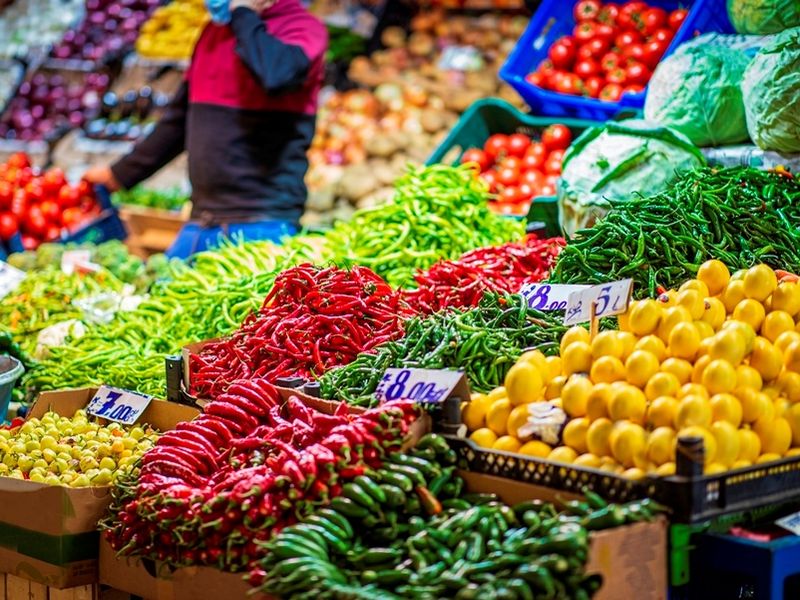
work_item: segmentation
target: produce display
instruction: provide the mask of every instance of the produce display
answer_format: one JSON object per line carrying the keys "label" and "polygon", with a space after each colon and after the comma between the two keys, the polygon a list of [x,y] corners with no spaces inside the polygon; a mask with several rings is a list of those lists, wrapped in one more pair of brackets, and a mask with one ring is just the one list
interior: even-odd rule
{"label": "produce display", "polygon": [[83,410],[78,410],[72,417],[60,415],[54,412],[47,412],[40,418],[32,418],[19,424],[0,428],[0,476],[26,480],[49,485],[66,485],[70,487],[108,486],[133,469],[144,453],[153,448],[159,434],[148,426],[135,426],[127,429],[118,423],[99,424]]}
{"label": "produce display", "polygon": [[761,35],[778,33],[789,28],[800,26],[800,6],[790,0],[726,0],[727,10],[731,21],[737,32],[745,34],[757,34]]}
{"label": "produce display", "polygon": [[86,136],[91,139],[134,141],[149,134],[157,119],[157,110],[167,104],[168,100],[166,95],[153,92],[152,88],[146,86],[138,90],[130,90],[119,97],[113,93],[106,93],[103,97],[99,113],[96,117],[86,123],[84,127]]}
{"label": "produce display", "polygon": [[12,96],[18,83],[22,78],[24,71],[21,65],[14,63],[5,64],[0,62],[0,112],[4,109]]}
{"label": "produce display", "polygon": [[2,14],[0,21],[0,58],[25,57],[29,52],[39,50],[60,40],[64,32],[78,20],[85,4],[85,0],[15,0],[5,7],[0,3]]}
{"label": "produce display", "polygon": [[621,5],[593,0],[581,0],[574,5],[573,14],[576,23],[572,35],[561,36],[548,48],[547,56],[526,79],[538,87],[566,94],[587,96],[610,102],[617,102],[623,94],[641,94],[648,83],[653,72],[689,12],[684,8],[678,8],[668,13],[662,8],[637,1],[630,1]]}
{"label": "produce display", "polygon": [[277,390],[263,379],[253,378],[233,384],[227,392],[208,404],[199,418],[161,436],[154,449],[143,457],[138,475],[117,486],[110,516],[103,525],[112,547],[120,553],[148,556],[179,565],[212,565],[234,572],[250,568],[268,552],[263,544],[276,532],[331,501],[332,506],[353,502],[341,496],[369,469],[379,467],[388,455],[397,452],[418,412],[411,403],[395,403],[354,416],[341,409],[329,415],[311,408],[293,396],[284,405]]}
{"label": "produce display", "polygon": [[118,205],[136,206],[150,208],[173,211],[179,211],[189,200],[189,195],[178,189],[163,190],[149,189],[142,186],[137,186],[129,190],[121,190],[112,194],[112,201]]}
{"label": "produce display", "polygon": [[7,241],[20,233],[22,244],[26,250],[33,250],[43,242],[60,239],[64,231],[74,231],[97,217],[101,211],[93,188],[85,181],[73,186],[68,183],[61,169],[55,168],[39,173],[32,168],[28,157],[23,153],[16,153],[0,166],[0,241]]}
{"label": "produce display", "polygon": [[189,60],[196,41],[204,27],[210,18],[203,0],[174,0],[168,4],[156,8],[152,15],[141,27],[139,36],[136,40],[135,48],[137,53],[143,57],[151,59],[172,60]]}
{"label": "produce display", "polygon": [[192,356],[192,391],[202,397],[218,397],[235,380],[247,377],[259,377],[274,382],[276,378],[319,375],[332,368],[350,362],[359,354],[402,335],[402,319],[412,314],[400,295],[394,291],[378,276],[367,268],[356,266],[347,271],[336,268],[319,269],[309,264],[303,264],[285,271],[278,276],[259,311],[250,315],[242,326],[228,338],[207,344],[198,354]]}

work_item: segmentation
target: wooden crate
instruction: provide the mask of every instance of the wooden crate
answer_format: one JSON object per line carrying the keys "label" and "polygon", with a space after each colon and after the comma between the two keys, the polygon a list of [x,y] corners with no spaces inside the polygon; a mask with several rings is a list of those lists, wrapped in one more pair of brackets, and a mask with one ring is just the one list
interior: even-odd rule
{"label": "wooden crate", "polygon": [[0,574],[0,600],[100,600],[100,586],[96,584],[63,589],[54,588],[9,574]]}
{"label": "wooden crate", "polygon": [[174,212],[149,208],[124,206],[119,209],[120,217],[125,224],[129,234],[126,244],[132,253],[144,258],[154,253],[163,252],[170,247],[181,227],[187,222],[190,206],[187,202],[184,211]]}

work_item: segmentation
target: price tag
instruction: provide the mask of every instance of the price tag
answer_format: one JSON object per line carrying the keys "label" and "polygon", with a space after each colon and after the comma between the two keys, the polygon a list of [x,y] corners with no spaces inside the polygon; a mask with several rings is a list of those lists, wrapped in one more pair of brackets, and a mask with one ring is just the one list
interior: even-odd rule
{"label": "price tag", "polygon": [[128,425],[134,424],[140,417],[151,401],[152,397],[138,393],[103,385],[98,390],[87,406],[87,412],[94,416]]}
{"label": "price tag", "polygon": [[15,290],[26,276],[25,272],[15,268],[3,261],[0,261],[0,298],[3,298]]}
{"label": "price tag", "polygon": [[[389,368],[385,372],[376,390],[376,396],[380,401],[411,400],[422,403],[440,403],[447,399],[452,391],[461,383],[465,375],[460,371],[407,368]],[[464,400],[468,399],[468,391]]]}
{"label": "price tag", "polygon": [[[630,299],[633,283],[632,278],[594,286],[570,294],[565,311],[564,325],[574,325],[591,321],[593,316],[598,319],[602,317],[624,313],[627,309]],[[592,304],[594,304],[594,316],[592,312]]]}
{"label": "price tag", "polygon": [[91,256],[90,250],[69,250],[63,252],[61,259],[61,269],[66,275],[70,275],[74,273],[76,269],[84,264],[90,264]]}
{"label": "price tag", "polygon": [[524,285],[519,292],[527,299],[529,308],[545,311],[565,310],[570,295],[575,292],[589,288],[591,286],[585,285],[555,284],[534,283]]}
{"label": "price tag", "polygon": [[776,525],[777,525],[789,531],[795,535],[800,535],[800,511],[781,518],[775,521]]}

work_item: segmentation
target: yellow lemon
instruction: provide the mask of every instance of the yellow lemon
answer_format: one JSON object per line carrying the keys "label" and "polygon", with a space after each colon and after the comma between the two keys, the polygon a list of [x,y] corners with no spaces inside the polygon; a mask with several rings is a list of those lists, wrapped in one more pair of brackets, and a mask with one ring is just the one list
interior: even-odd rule
{"label": "yellow lemon", "polygon": [[613,388],[607,383],[596,383],[593,387],[587,401],[586,414],[590,421],[608,416],[608,405],[613,395]]}
{"label": "yellow lemon", "polygon": [[577,457],[577,453],[571,448],[567,446],[560,446],[553,449],[547,457],[547,459],[554,462],[567,463],[572,463]]}
{"label": "yellow lemon", "polygon": [[692,395],[698,395],[707,399],[711,398],[708,391],[705,387],[700,384],[694,383],[687,383],[682,386],[677,397],[679,400],[687,396]]}
{"label": "yellow lemon", "polygon": [[712,421],[712,417],[710,401],[702,396],[691,395],[683,398],[679,404],[675,419],[675,429],[681,429],[692,426],[708,427]]}
{"label": "yellow lemon", "polygon": [[712,433],[707,429],[699,426],[690,426],[680,430],[678,433],[678,439],[690,437],[699,437],[703,439],[704,451],[705,451],[704,464],[708,465],[715,461],[717,447],[716,440]]}
{"label": "yellow lemon", "polygon": [[599,457],[610,456],[611,452],[610,447],[610,438],[614,425],[611,420],[604,418],[599,418],[591,423],[587,431],[586,441],[589,452]]}
{"label": "yellow lemon", "polygon": [[792,433],[792,442],[794,446],[800,446],[800,404],[794,404],[789,409],[786,415],[786,418],[790,425]]}
{"label": "yellow lemon", "polygon": [[462,412],[462,418],[469,431],[473,431],[484,427],[486,414],[492,402],[487,395],[480,394],[470,400]]}
{"label": "yellow lemon", "polygon": [[746,269],[740,269],[736,271],[731,275],[731,281],[735,281],[738,280],[743,281],[745,275],[747,271]]}
{"label": "yellow lemon", "polygon": [[552,449],[548,444],[538,440],[533,440],[525,443],[519,448],[518,453],[529,456],[544,458],[548,456]]}
{"label": "yellow lemon", "polygon": [[543,399],[544,387],[544,382],[541,373],[537,367],[531,362],[520,360],[510,368],[505,378],[504,384],[506,389],[508,400],[515,406],[541,400]]}
{"label": "yellow lemon", "polygon": [[565,375],[569,376],[576,373],[589,373],[592,362],[591,346],[585,342],[578,341],[568,345],[562,353],[562,368]]}
{"label": "yellow lemon", "polygon": [[774,453],[765,453],[760,455],[756,461],[755,460],[756,464],[760,464],[772,462],[776,461],[781,459],[781,455]]}
{"label": "yellow lemon", "polygon": [[719,295],[729,283],[731,275],[726,265],[718,260],[710,260],[703,263],[698,270],[697,275],[697,279],[705,284],[708,290],[708,295]]}
{"label": "yellow lemon", "polygon": [[675,454],[676,432],[670,427],[658,427],[649,434],[647,445],[647,458],[658,466],[675,460]]}
{"label": "yellow lemon", "polygon": [[550,356],[546,358],[546,363],[548,367],[549,373],[550,381],[557,377],[562,375],[562,361],[560,356]]}
{"label": "yellow lemon", "polygon": [[736,432],[739,438],[739,453],[737,459],[739,461],[747,461],[751,463],[755,462],[761,453],[761,443],[760,439],[756,433],[749,429],[740,429]]}
{"label": "yellow lemon", "polygon": [[637,423],[643,423],[647,404],[644,393],[638,388],[631,385],[615,389],[608,407],[609,418],[613,421],[627,420]]}
{"label": "yellow lemon", "polygon": [[588,399],[593,389],[593,385],[589,378],[581,375],[574,375],[570,377],[562,390],[561,398],[563,409],[569,416],[574,417],[584,416],[586,414]]}
{"label": "yellow lemon", "polygon": [[545,389],[544,398],[546,400],[552,400],[559,397],[567,380],[567,376],[560,375],[553,378],[547,385]]}
{"label": "yellow lemon", "polygon": [[775,416],[778,417],[784,417],[784,418],[788,416],[788,412],[792,404],[787,398],[782,396],[775,399],[773,403],[775,410]]}
{"label": "yellow lemon", "polygon": [[776,381],[780,387],[782,394],[787,398],[790,403],[800,402],[800,374],[792,371],[783,371]]}
{"label": "yellow lemon", "polygon": [[638,424],[629,422],[621,422],[615,426],[610,442],[612,454],[616,461],[626,468],[630,468],[644,462],[647,445],[647,435],[644,429]]}
{"label": "yellow lemon", "polygon": [[759,264],[747,270],[743,280],[744,286],[744,290],[746,297],[761,302],[765,301],[776,289],[778,284],[777,277],[773,269],[768,266],[763,264]]}
{"label": "yellow lemon", "polygon": [[625,361],[630,355],[633,351],[638,338],[633,334],[629,332],[624,331],[620,331],[616,333],[618,338],[621,342],[623,347],[623,354],[621,360]]}
{"label": "yellow lemon", "polygon": [[636,350],[641,350],[649,352],[657,357],[660,362],[664,360],[666,356],[666,347],[663,341],[657,336],[651,334],[638,340],[634,348]]}
{"label": "yellow lemon", "polygon": [[701,382],[708,390],[710,395],[712,395],[729,392],[735,388],[737,380],[737,372],[733,365],[725,360],[717,359],[710,362],[704,369]]}
{"label": "yellow lemon", "polygon": [[664,477],[671,476],[675,474],[676,470],[676,464],[673,462],[668,462],[659,466],[654,472],[657,476]]}
{"label": "yellow lemon", "polygon": [[785,457],[792,457],[800,455],[800,448],[791,448],[785,453]]}
{"label": "yellow lemon", "polygon": [[661,371],[673,374],[682,386],[690,381],[693,368],[692,364],[687,360],[671,357],[663,361],[660,368]]}
{"label": "yellow lemon", "polygon": [[704,321],[700,320],[701,321],[694,321],[693,324],[697,330],[701,340],[701,345],[704,340],[712,337],[715,333],[715,331],[710,324]]}
{"label": "yellow lemon", "polygon": [[591,340],[589,332],[586,328],[579,326],[574,326],[565,332],[560,343],[560,353],[563,355],[565,349],[574,342],[583,342],[589,344]]}
{"label": "yellow lemon", "polygon": [[625,363],[626,374],[626,378],[628,382],[641,388],[645,386],[647,382],[654,374],[658,372],[660,365],[656,356],[649,352],[641,350],[635,350],[628,358]]}
{"label": "yellow lemon", "polygon": [[679,402],[673,397],[663,396],[655,399],[648,406],[646,412],[646,422],[649,426],[654,428],[663,427],[673,427],[678,408]]}
{"label": "yellow lemon", "polygon": [[689,289],[698,291],[703,298],[711,295],[708,286],[698,278],[688,280],[681,285],[678,290],[679,293]]}
{"label": "yellow lemon", "polygon": [[604,356],[609,356],[618,358],[622,357],[624,350],[622,342],[618,336],[616,331],[600,331],[591,342],[592,355],[594,360]]}
{"label": "yellow lemon", "polygon": [[587,434],[590,423],[588,417],[581,417],[569,420],[562,433],[562,442],[573,449],[580,454],[587,452]]}
{"label": "yellow lemon", "polygon": [[774,342],[775,347],[783,354],[785,354],[786,350],[793,342],[800,341],[800,334],[796,331],[792,330],[781,333],[778,337]]}
{"label": "yellow lemon", "polygon": [[680,322],[675,325],[669,334],[668,341],[668,345],[671,356],[684,359],[691,360],[695,357],[700,346],[701,338],[699,331],[693,322]]}
{"label": "yellow lemon", "polygon": [[743,359],[746,353],[745,349],[746,347],[745,341],[741,333],[731,328],[723,328],[714,335],[710,344],[707,355],[713,359],[720,359],[725,360],[735,366],[739,364]]}
{"label": "yellow lemon", "polygon": [[664,310],[660,323],[658,327],[657,334],[665,343],[669,341],[669,336],[673,328],[679,323],[689,323],[693,320],[688,310],[682,306],[675,306]]}
{"label": "yellow lemon", "polygon": [[722,473],[729,469],[723,464],[719,462],[714,462],[709,464],[704,467],[703,473],[706,475],[710,475]]}
{"label": "yellow lemon", "polygon": [[573,462],[574,465],[586,467],[591,468],[599,468],[602,463],[601,459],[595,455],[591,453],[585,453],[578,456]]}
{"label": "yellow lemon", "polygon": [[673,290],[669,290],[666,292],[662,293],[658,296],[656,300],[662,308],[668,308],[675,305],[676,295],[677,297],[677,291]]}
{"label": "yellow lemon", "polygon": [[736,369],[736,388],[747,387],[759,391],[763,386],[763,381],[760,373],[752,367],[748,365],[739,365]]}
{"label": "yellow lemon", "polygon": [[720,296],[720,298],[726,310],[726,314],[731,314],[734,310],[738,303],[745,299],[744,284],[743,280],[731,280]]}
{"label": "yellow lemon", "polygon": [[790,314],[781,310],[772,310],[764,319],[761,329],[761,335],[773,343],[777,340],[779,336],[785,332],[794,332],[794,320]]}
{"label": "yellow lemon", "polygon": [[776,378],[780,373],[784,365],[783,362],[784,358],[778,350],[765,338],[758,336],[754,342],[752,352],[750,356],[750,365],[760,373],[764,382],[768,382]]}
{"label": "yellow lemon", "polygon": [[713,396],[710,401],[712,417],[712,422],[725,421],[731,424],[735,427],[739,427],[742,421],[743,413],[742,405],[738,399],[731,394],[721,393]]}
{"label": "yellow lemon", "polygon": [[518,429],[528,422],[530,414],[528,409],[528,405],[519,405],[512,409],[507,420],[506,429],[509,435],[519,437]]}
{"label": "yellow lemon", "polygon": [[756,332],[754,328],[747,323],[735,320],[729,320],[723,323],[722,329],[730,329],[738,332],[744,342],[745,355],[749,354],[752,350],[753,344],[756,337]]}
{"label": "yellow lemon", "polygon": [[689,312],[692,320],[699,320],[703,315],[705,311],[705,307],[704,300],[705,296],[699,291],[695,289],[685,289],[679,292],[676,299],[676,305],[684,307]]}
{"label": "yellow lemon", "polygon": [[800,340],[789,344],[786,348],[783,355],[783,364],[787,370],[796,373],[800,373]]}
{"label": "yellow lemon", "polygon": [[709,355],[704,355],[696,360],[694,364],[691,381],[696,384],[702,384],[702,376],[705,369],[712,361]]}
{"label": "yellow lemon", "polygon": [[626,371],[625,366],[620,359],[614,356],[605,355],[595,359],[591,367],[590,374],[591,380],[595,383],[609,383],[626,379]]}
{"label": "yellow lemon", "polygon": [[740,448],[740,442],[737,428],[727,421],[718,421],[711,424],[711,431],[716,440],[717,448],[714,461],[722,464],[726,467],[730,468],[738,457]]}
{"label": "yellow lemon", "polygon": [[746,460],[737,459],[732,466],[732,469],[740,469],[749,467],[752,465],[752,461]]}
{"label": "yellow lemon", "polygon": [[478,445],[478,446],[486,448],[491,448],[497,439],[495,432],[488,428],[481,428],[476,430],[470,435],[470,439]]}
{"label": "yellow lemon", "polygon": [[624,478],[632,480],[639,480],[643,479],[646,475],[645,471],[637,467],[632,467],[624,470],[620,475]]}
{"label": "yellow lemon", "polygon": [[705,299],[705,310],[701,318],[701,322],[708,324],[716,332],[722,325],[726,317],[726,311],[725,306],[720,299],[713,297]]}
{"label": "yellow lemon", "polygon": [[498,399],[503,398],[507,398],[507,394],[506,390],[504,386],[501,386],[494,389],[487,394],[487,397],[493,402]]}
{"label": "yellow lemon", "polygon": [[676,396],[680,390],[681,385],[676,376],[670,373],[661,371],[654,374],[647,383],[644,390],[646,398],[651,401],[661,396]]}
{"label": "yellow lemon", "polygon": [[700,357],[708,355],[711,346],[714,340],[713,335],[703,338],[701,333],[701,340],[695,359],[700,358]]}
{"label": "yellow lemon", "polygon": [[800,312],[800,284],[793,282],[784,282],[779,284],[772,294],[772,306],[773,310],[782,310],[794,317]]}
{"label": "yellow lemon", "polygon": [[506,435],[498,438],[494,443],[492,447],[493,449],[508,452],[517,452],[521,446],[520,441],[515,437],[510,435]]}
{"label": "yellow lemon", "polygon": [[540,350],[530,350],[523,353],[517,360],[517,362],[529,362],[535,366],[546,380],[549,381],[550,368],[547,365],[547,358]]}
{"label": "yellow lemon", "polygon": [[759,330],[765,318],[765,309],[762,303],[753,299],[744,299],[734,309],[732,319],[746,323],[752,327],[755,331]]}
{"label": "yellow lemon", "polygon": [[609,457],[601,457],[601,464],[599,468],[601,470],[611,472],[617,474],[621,474],[625,469],[615,461],[612,457],[608,456]]}
{"label": "yellow lemon", "polygon": [[632,303],[628,312],[628,326],[631,332],[638,336],[644,336],[654,332],[658,326],[663,311],[656,301],[648,299],[637,301]]}
{"label": "yellow lemon", "polygon": [[508,398],[500,398],[492,403],[486,414],[486,425],[499,436],[507,434],[507,422],[511,412],[512,406]]}
{"label": "yellow lemon", "polygon": [[753,428],[761,440],[762,448],[762,453],[774,453],[782,455],[788,450],[792,442],[792,429],[788,420],[784,418],[780,417],[775,419],[769,427],[762,428]]}
{"label": "yellow lemon", "polygon": [[738,389],[733,393],[740,401],[742,408],[742,421],[749,423],[754,422],[766,412],[765,404],[770,402],[765,394],[753,390],[749,388],[742,389]]}

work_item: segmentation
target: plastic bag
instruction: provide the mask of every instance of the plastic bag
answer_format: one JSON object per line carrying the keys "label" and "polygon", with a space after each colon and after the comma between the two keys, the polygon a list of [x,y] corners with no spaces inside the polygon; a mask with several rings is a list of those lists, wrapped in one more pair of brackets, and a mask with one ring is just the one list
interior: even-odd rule
{"label": "plastic bag", "polygon": [[215,23],[224,25],[231,21],[230,0],[205,0],[208,9],[212,20]]}
{"label": "plastic bag", "polygon": [[753,142],[762,149],[786,153],[800,152],[800,27],[796,27],[773,37],[753,59],[745,71],[742,83],[742,88],[747,128]]}
{"label": "plastic bag", "polygon": [[742,78],[750,59],[742,52],[720,45],[694,45],[686,48],[680,47],[676,53],[663,60],[656,69],[649,83],[644,108],[644,118],[675,129],[685,135],[697,146],[711,146],[726,145],[746,141],[748,137],[741,87]]}
{"label": "plastic bag", "polygon": [[737,32],[751,34],[769,34],[778,33],[793,27],[800,26],[800,2],[796,0],[727,0],[727,7],[730,20]]}

